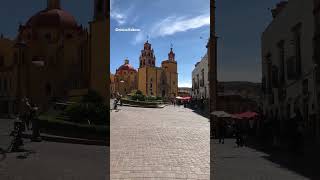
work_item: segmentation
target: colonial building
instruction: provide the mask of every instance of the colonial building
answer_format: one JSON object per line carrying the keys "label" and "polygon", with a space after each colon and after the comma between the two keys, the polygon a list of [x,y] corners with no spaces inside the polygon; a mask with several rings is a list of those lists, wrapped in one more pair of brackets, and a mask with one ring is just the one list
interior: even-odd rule
{"label": "colonial building", "polygon": [[137,90],[138,81],[137,78],[137,70],[133,68],[133,66],[129,64],[129,60],[127,59],[125,59],[124,64],[119,67],[116,71],[116,73],[114,77],[114,84],[115,92],[119,92],[122,96],[124,96],[128,94],[134,90]]}
{"label": "colonial building", "polygon": [[179,87],[178,90],[178,96],[183,97],[191,97],[192,93],[192,88],[188,87]]}
{"label": "colonial building", "polygon": [[313,46],[314,42],[314,18],[313,14],[314,6],[312,1],[292,0],[288,2],[281,2],[272,10],[273,20],[262,34],[262,68],[263,112],[267,119],[271,119],[276,120],[276,124],[282,132],[287,128],[287,120],[295,116],[295,112],[299,111],[303,117],[304,134],[311,139],[320,138],[319,106],[318,97],[319,99],[318,86],[319,82],[317,77],[319,73],[317,73],[317,62],[314,58]]}
{"label": "colonial building", "polygon": [[141,54],[139,59],[140,61],[140,65],[138,71],[138,89],[142,91],[145,95],[152,96],[156,96],[170,98],[177,96],[178,92],[178,82],[177,63],[175,59],[175,54],[172,47],[168,55],[168,60],[163,60],[160,67],[155,67],[156,59],[154,54],[154,50],[152,49],[151,45],[148,41],[145,42],[143,50],[141,50]]}
{"label": "colonial building", "polygon": [[207,99],[210,97],[209,89],[209,85],[208,68],[209,70],[208,62],[208,58],[207,53],[202,59],[201,61],[196,63],[194,70],[192,72],[192,97],[196,99],[202,99],[200,98]]}
{"label": "colonial building", "polygon": [[26,97],[45,110],[52,101],[65,101],[77,99],[74,96],[80,96],[86,93],[88,89],[93,89],[100,93],[103,97],[107,98],[108,89],[105,83],[108,72],[107,69],[107,61],[108,55],[104,53],[110,48],[106,45],[107,37],[107,12],[108,6],[105,0],[96,0],[94,20],[90,25],[90,32],[85,28],[77,23],[76,19],[66,11],[61,8],[60,4],[60,0],[48,0],[46,9],[40,11],[33,16],[24,24],[20,25],[17,37],[13,40],[9,40],[3,37],[0,40],[0,83],[3,91],[0,95],[1,109],[2,113],[17,113],[21,104],[21,99]]}
{"label": "colonial building", "polygon": [[178,83],[177,62],[175,59],[175,54],[172,47],[168,55],[168,60],[163,60],[160,67],[156,67],[156,58],[153,50],[150,43],[148,41],[144,43],[144,47],[139,58],[140,65],[137,71],[130,63],[128,59],[125,60],[125,63],[116,70],[115,79],[115,91],[119,93],[124,96],[128,94],[134,90],[140,90],[144,95],[149,96],[154,96],[166,98],[172,98],[178,96]]}

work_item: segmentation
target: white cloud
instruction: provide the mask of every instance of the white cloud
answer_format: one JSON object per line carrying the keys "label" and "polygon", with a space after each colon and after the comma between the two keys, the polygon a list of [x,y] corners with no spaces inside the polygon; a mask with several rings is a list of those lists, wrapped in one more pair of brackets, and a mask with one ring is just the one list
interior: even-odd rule
{"label": "white cloud", "polygon": [[184,32],[190,30],[199,28],[205,26],[210,25],[210,17],[209,13],[204,15],[200,15],[192,18],[182,17],[171,16],[164,19],[152,25],[150,29],[142,34],[137,34],[134,41],[134,44],[142,42],[143,38],[140,38],[149,35],[150,37],[151,38],[162,37],[175,34],[175,33]]}
{"label": "white cloud", "polygon": [[210,16],[208,15],[202,15],[195,17],[191,18],[179,17],[174,17],[172,16],[165,19],[161,21],[153,27],[152,31],[151,31],[153,35],[158,36],[165,36],[174,34],[180,32],[184,32],[192,29],[196,29],[201,27],[203,26],[210,25]]}
{"label": "white cloud", "polygon": [[129,7],[127,11],[121,11],[115,4],[115,2],[118,0],[111,0],[110,3],[110,17],[116,21],[117,21],[118,24],[121,25],[125,24],[127,21],[129,10],[133,9]]}

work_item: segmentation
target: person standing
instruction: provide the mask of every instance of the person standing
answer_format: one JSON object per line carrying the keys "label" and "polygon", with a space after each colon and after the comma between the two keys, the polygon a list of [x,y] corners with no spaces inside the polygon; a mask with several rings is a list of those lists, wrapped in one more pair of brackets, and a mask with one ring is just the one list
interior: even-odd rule
{"label": "person standing", "polygon": [[219,122],[218,128],[219,130],[219,145],[220,143],[224,144],[224,140],[226,132],[226,126],[225,121],[221,119]]}
{"label": "person standing", "polygon": [[21,116],[22,120],[24,123],[24,124],[29,131],[30,129],[30,112],[31,106],[29,102],[28,97],[27,99],[26,97],[22,99],[23,104],[22,105],[22,109]]}

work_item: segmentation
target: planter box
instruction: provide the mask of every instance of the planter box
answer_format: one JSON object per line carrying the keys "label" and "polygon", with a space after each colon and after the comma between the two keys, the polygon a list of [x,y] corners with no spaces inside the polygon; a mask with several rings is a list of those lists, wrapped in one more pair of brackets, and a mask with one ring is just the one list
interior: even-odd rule
{"label": "planter box", "polygon": [[77,138],[90,139],[109,140],[110,131],[108,126],[100,126],[88,125],[73,123],[61,120],[55,119],[57,120],[51,119],[46,119],[40,118],[39,120],[41,131],[45,133],[54,135],[70,137]]}
{"label": "planter box", "polygon": [[163,101],[152,101],[154,102],[146,101],[137,101],[126,99],[121,99],[122,103],[126,105],[126,104],[129,105],[141,107],[154,107],[156,108],[160,106],[161,105],[163,105]]}

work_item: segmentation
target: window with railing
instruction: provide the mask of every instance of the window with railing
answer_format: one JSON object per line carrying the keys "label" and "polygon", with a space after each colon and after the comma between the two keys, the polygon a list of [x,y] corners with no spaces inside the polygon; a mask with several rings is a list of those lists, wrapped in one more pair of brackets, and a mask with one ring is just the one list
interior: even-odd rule
{"label": "window with railing", "polygon": [[201,74],[200,86],[203,87],[204,85],[204,69],[202,69]]}
{"label": "window with railing", "polygon": [[301,28],[302,24],[300,23],[297,24],[297,25],[292,28],[293,37],[292,42],[294,46],[294,50],[296,69],[296,78],[298,78],[300,77],[302,73],[301,60]]}
{"label": "window with railing", "polygon": [[285,82],[285,53],[284,44],[285,44],[284,40],[280,40],[282,41],[279,41],[278,45],[279,59],[280,64],[279,71],[279,79],[281,84]]}
{"label": "window with railing", "polygon": [[288,80],[295,80],[297,78],[296,69],[297,69],[296,66],[296,62],[295,64],[296,60],[295,57],[292,57],[288,59],[287,60],[286,64],[287,68],[287,76]]}
{"label": "window with railing", "polygon": [[267,70],[267,83],[266,81],[267,88],[267,92],[269,95],[272,91],[272,66],[271,55],[270,53],[266,56]]}
{"label": "window with railing", "polygon": [[200,87],[200,83],[198,82],[200,82],[199,75],[198,73],[197,76],[197,89],[201,88]]}
{"label": "window with railing", "polygon": [[278,88],[279,83],[278,72],[278,68],[276,66],[272,66],[272,84],[273,88]]}
{"label": "window with railing", "polygon": [[314,38],[314,43],[313,41],[314,45],[314,52],[313,50],[314,62],[319,65],[320,65],[320,31]]}

